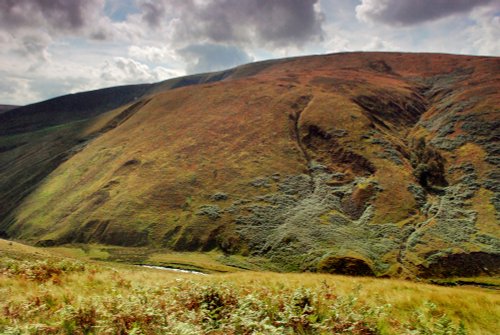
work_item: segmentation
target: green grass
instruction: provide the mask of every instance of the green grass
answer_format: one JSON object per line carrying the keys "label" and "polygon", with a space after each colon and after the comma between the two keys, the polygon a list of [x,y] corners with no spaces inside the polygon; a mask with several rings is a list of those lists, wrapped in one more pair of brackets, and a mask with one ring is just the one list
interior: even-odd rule
{"label": "green grass", "polygon": [[34,250],[43,250],[45,254],[61,256],[86,261],[91,260],[115,262],[129,264],[140,264],[179,268],[181,269],[201,271],[207,273],[225,273],[251,270],[256,271],[268,269],[275,269],[269,261],[269,260],[256,257],[247,257],[236,255],[226,255],[220,252],[215,251],[207,252],[177,252],[159,249],[122,247],[99,245],[74,244],[40,249],[35,247]]}
{"label": "green grass", "polygon": [[95,260],[104,260],[108,259],[110,254],[106,249],[101,247],[97,245],[83,245],[81,246],[64,246],[47,248],[47,250],[66,257],[82,259]]}

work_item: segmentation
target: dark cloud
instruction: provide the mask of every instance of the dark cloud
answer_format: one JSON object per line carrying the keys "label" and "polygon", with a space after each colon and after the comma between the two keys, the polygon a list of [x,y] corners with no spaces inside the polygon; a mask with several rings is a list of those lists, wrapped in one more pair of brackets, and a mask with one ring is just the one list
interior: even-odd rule
{"label": "dark cloud", "polygon": [[275,46],[302,45],[310,41],[316,41],[321,39],[323,35],[322,25],[323,15],[316,10],[315,5],[319,0],[248,0],[244,1],[228,0],[211,0],[202,2],[190,0],[174,0],[162,1],[143,0],[141,4],[143,20],[152,27],[157,27],[169,21],[165,16],[177,19],[172,27],[175,31],[175,36],[178,41],[204,41],[210,43],[218,43],[239,44],[255,42],[263,44],[271,44]]}
{"label": "dark cloud", "polygon": [[150,0],[144,0],[139,3],[140,10],[142,11],[142,15],[143,19],[150,27],[155,28],[161,25],[162,21],[165,17],[166,12],[166,8],[164,4],[160,1]]}
{"label": "dark cloud", "polygon": [[455,14],[467,12],[476,7],[495,2],[495,0],[363,0],[361,4],[356,7],[357,16],[360,20],[379,22],[391,25],[400,25],[398,26],[412,25],[441,18]]}
{"label": "dark cloud", "polygon": [[234,46],[211,44],[194,44],[180,50],[179,52],[188,63],[187,73],[196,73],[214,71],[225,69],[252,61],[252,59],[242,50]]}
{"label": "dark cloud", "polygon": [[85,37],[96,40],[101,40],[109,38],[110,32],[101,22],[104,0],[0,0],[0,30],[8,33],[12,38],[3,50],[10,50],[33,61],[28,70],[34,70],[38,68],[49,59],[49,45],[60,36],[68,35]]}
{"label": "dark cloud", "polygon": [[0,0],[0,27],[13,31],[25,28],[45,27],[54,30],[74,31],[80,29],[89,23],[92,17],[89,13],[101,6],[99,0]]}

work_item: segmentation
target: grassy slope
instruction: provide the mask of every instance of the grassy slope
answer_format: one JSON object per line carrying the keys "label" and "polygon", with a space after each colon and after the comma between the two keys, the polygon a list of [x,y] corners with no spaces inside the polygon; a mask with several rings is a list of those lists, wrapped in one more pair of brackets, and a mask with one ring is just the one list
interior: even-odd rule
{"label": "grassy slope", "polygon": [[281,274],[244,272],[222,275],[197,276],[128,266],[114,263],[96,263],[62,258],[55,250],[49,251],[0,240],[0,288],[2,295],[0,306],[0,332],[6,333],[13,332],[55,334],[88,332],[129,334],[138,332],[148,334],[163,332],[178,334],[232,334],[236,333],[275,334],[326,334],[335,329],[340,333],[348,333],[356,328],[359,334],[400,334],[412,332],[412,334],[460,334],[458,324],[463,323],[468,334],[495,335],[500,315],[498,291],[473,288],[448,288],[397,280],[360,278],[311,274]]}
{"label": "grassy slope", "polygon": [[0,246],[1,256],[14,259],[25,260],[37,259],[54,257],[54,255],[48,251],[43,249],[30,246],[16,242],[0,239]]}
{"label": "grassy slope", "polygon": [[80,150],[122,111],[123,107],[87,120],[73,121],[54,126],[49,126],[39,130],[0,136],[0,160],[1,164],[0,173],[0,202],[2,206],[0,217],[3,221],[1,226],[8,227],[12,219],[9,215],[12,209],[16,207],[25,197],[37,187],[38,183],[55,169],[60,164]]}
{"label": "grassy slope", "polygon": [[119,114],[127,107],[155,92],[163,91],[174,88],[224,79],[225,72],[192,76],[197,80],[182,78],[169,80],[155,84],[134,85],[114,87],[63,96],[25,106],[0,105],[0,160],[1,164],[0,177],[0,236],[5,235],[5,230],[13,223],[12,210],[30,193],[37,187],[39,182],[66,160],[80,150],[94,138],[124,121],[129,115],[125,109],[125,117]]}
{"label": "grassy slope", "polygon": [[[402,275],[418,272],[425,276],[447,275],[469,269],[477,260],[467,258],[474,252],[483,252],[497,257],[500,252],[497,215],[491,200],[496,186],[485,187],[494,165],[486,159],[485,145],[494,144],[481,129],[498,118],[498,93],[490,69],[499,66],[496,58],[432,55],[358,53],[300,58],[273,63],[243,66],[223,81],[182,88],[155,94],[150,102],[120,126],[105,133],[54,171],[16,210],[8,233],[22,239],[45,244],[75,242],[162,247],[185,251],[221,249],[226,252],[267,257],[287,270],[316,269],[335,272],[335,258],[359,259],[377,274]],[[417,187],[426,197],[422,208],[408,186],[418,185],[410,159],[413,139],[423,136],[434,143],[445,160],[445,175],[452,188],[427,193]],[[473,163],[474,185],[461,182],[465,174],[460,166],[468,162]],[[473,192],[468,198],[456,199],[464,190]],[[450,254],[466,255],[456,260],[448,260]],[[462,133],[471,137],[462,142],[456,140]],[[441,132],[448,123],[454,126],[446,133]],[[432,264],[447,263],[444,270]],[[472,124],[478,118],[484,123]],[[450,143],[458,147],[445,148]],[[483,272],[480,267],[471,272]]]}

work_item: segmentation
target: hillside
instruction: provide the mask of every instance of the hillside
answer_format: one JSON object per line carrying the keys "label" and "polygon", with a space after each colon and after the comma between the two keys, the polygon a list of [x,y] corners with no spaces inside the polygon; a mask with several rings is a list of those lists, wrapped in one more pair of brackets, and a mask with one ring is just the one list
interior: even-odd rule
{"label": "hillside", "polygon": [[99,98],[86,107],[70,96],[51,105],[46,102],[0,114],[0,233],[5,237],[19,239],[43,246],[78,243],[164,248],[176,251],[207,251],[216,249],[225,253],[264,258],[282,270],[331,272],[343,274],[434,277],[500,275],[500,179],[498,175],[500,127],[500,58],[428,54],[380,53],[345,53],[305,57],[251,64],[219,73],[193,76],[151,85],[102,105]]}

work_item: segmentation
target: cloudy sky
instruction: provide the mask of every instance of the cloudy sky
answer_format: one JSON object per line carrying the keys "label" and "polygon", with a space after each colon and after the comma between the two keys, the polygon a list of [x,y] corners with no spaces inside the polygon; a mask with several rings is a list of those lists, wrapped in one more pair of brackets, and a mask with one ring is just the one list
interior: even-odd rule
{"label": "cloudy sky", "polygon": [[117,85],[160,81],[181,75],[222,69],[253,61],[291,56],[361,50],[389,51],[438,52],[500,56],[500,0],[0,0],[0,104],[26,104],[69,93]]}

